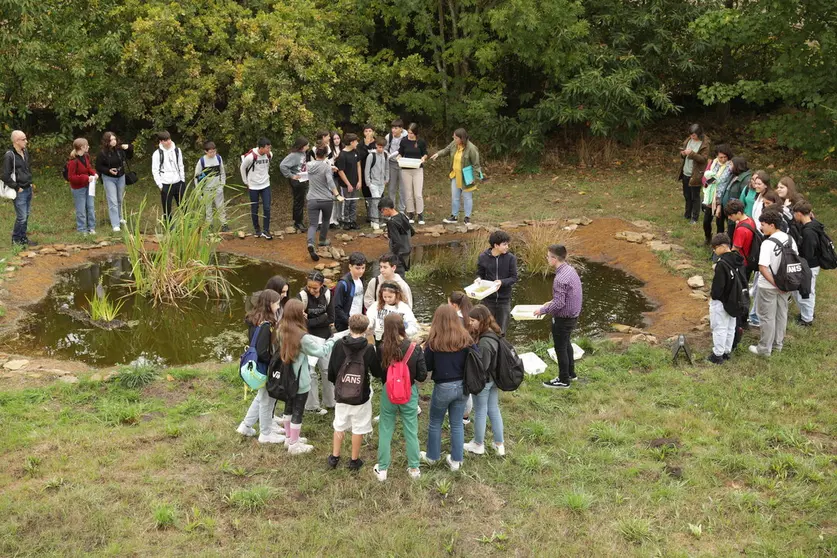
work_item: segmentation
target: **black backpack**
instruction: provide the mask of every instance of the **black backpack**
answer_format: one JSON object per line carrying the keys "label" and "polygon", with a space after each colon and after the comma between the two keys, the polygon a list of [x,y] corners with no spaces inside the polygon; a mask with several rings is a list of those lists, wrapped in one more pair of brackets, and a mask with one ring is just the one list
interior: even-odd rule
{"label": "black backpack", "polygon": [[477,345],[473,345],[468,348],[465,362],[464,371],[463,391],[465,395],[472,395],[480,393],[485,388],[486,382],[486,372],[481,361],[479,348]]}
{"label": "black backpack", "polygon": [[758,271],[758,263],[761,246],[765,237],[760,231],[755,229],[745,222],[741,222],[735,226],[741,226],[753,233],[753,236],[748,256],[746,259],[746,268],[747,272],[753,272]]}
{"label": "black backpack", "polygon": [[771,268],[777,288],[784,292],[789,292],[802,290],[806,290],[805,283],[806,275],[808,279],[808,290],[810,287],[810,280],[811,274],[806,260],[798,255],[793,249],[790,239],[785,244],[773,237],[768,239],[776,244],[780,253],[780,259],[778,269],[774,272]]}
{"label": "black backpack", "polygon": [[488,337],[497,341],[498,347],[496,361],[496,365],[492,375],[495,386],[502,391],[515,391],[522,383],[524,376],[524,365],[513,346],[504,338],[490,332],[486,334]]}
{"label": "black backpack", "polygon": [[293,366],[293,361],[289,363],[284,363],[279,356],[280,352],[277,350],[268,368],[268,374],[266,388],[269,396],[275,399],[287,402],[297,395],[299,387],[299,377],[294,373]]}
{"label": "black backpack", "polygon": [[824,229],[819,231],[819,258],[820,268],[826,270],[831,270],[837,268],[837,256],[832,239],[825,233]]}
{"label": "black backpack", "polygon": [[750,298],[748,284],[740,268],[736,267],[722,259],[718,262],[722,264],[729,270],[733,280],[733,287],[728,295],[727,299],[723,301],[725,311],[732,316],[737,317],[748,316],[750,308]]}
{"label": "black backpack", "polygon": [[346,353],[346,357],[341,366],[338,372],[334,383],[335,389],[335,398],[336,402],[350,405],[359,405],[363,403],[363,385],[366,367],[364,358],[365,352],[365,348],[361,350],[351,350],[344,346]]}

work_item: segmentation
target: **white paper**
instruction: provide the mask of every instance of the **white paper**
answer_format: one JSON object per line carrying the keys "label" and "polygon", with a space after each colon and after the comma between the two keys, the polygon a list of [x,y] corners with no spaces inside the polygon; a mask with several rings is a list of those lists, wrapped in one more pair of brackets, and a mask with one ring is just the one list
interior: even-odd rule
{"label": "white paper", "polygon": [[88,195],[92,197],[95,197],[96,189],[96,185],[97,177],[95,176],[91,176],[89,180],[89,188]]}
{"label": "white paper", "polygon": [[309,175],[307,171],[303,171],[298,174],[299,178],[298,182],[308,182],[309,178]]}

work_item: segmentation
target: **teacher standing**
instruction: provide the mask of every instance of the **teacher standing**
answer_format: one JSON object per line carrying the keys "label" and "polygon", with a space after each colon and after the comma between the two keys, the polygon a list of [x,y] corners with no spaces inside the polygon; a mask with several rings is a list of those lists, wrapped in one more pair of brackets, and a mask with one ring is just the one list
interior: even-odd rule
{"label": "teacher standing", "polygon": [[443,220],[444,223],[457,224],[461,196],[464,202],[464,223],[469,225],[473,206],[473,191],[477,189],[477,180],[483,180],[478,149],[469,139],[467,131],[462,128],[454,130],[453,140],[447,147],[435,153],[430,159],[434,160],[441,155],[451,155],[451,171],[449,175],[451,182],[451,214],[449,218]]}
{"label": "teacher standing", "polygon": [[424,217],[423,183],[424,175],[423,163],[427,159],[428,154],[425,140],[417,136],[418,127],[417,123],[411,123],[407,130],[407,137],[402,139],[399,146],[398,158],[420,159],[422,163],[418,168],[400,168],[407,214],[410,224],[415,223],[416,217],[420,225],[425,224]]}

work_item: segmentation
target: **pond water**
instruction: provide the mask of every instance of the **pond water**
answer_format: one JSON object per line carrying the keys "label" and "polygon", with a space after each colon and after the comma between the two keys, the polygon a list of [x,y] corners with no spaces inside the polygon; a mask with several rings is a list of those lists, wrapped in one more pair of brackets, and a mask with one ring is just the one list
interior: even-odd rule
{"label": "pond water", "polygon": [[[177,365],[213,360],[230,361],[238,358],[247,342],[243,320],[246,297],[263,287],[271,276],[281,274],[290,280],[292,294],[298,293],[304,284],[305,274],[282,266],[220,254],[219,259],[239,266],[232,282],[245,293],[228,300],[198,299],[177,307],[162,305],[155,307],[142,297],[128,295],[123,283],[130,275],[130,265],[126,256],[94,261],[85,267],[65,272],[43,301],[31,307],[31,316],[25,320],[18,339],[12,342],[11,350],[27,354],[78,360],[96,365],[111,365],[145,361],[158,364]],[[595,336],[610,330],[610,324],[615,322],[638,326],[643,324],[642,313],[654,309],[638,290],[643,285],[640,281],[616,269],[592,262],[584,262],[580,273],[584,289],[584,303],[577,336]],[[411,284],[416,316],[420,321],[429,322],[436,307],[445,301],[448,293],[473,282],[473,277],[431,277],[419,283]],[[130,328],[107,331],[94,327],[77,318],[86,309],[100,278],[111,299],[125,296],[118,318],[131,324]],[[515,286],[512,301],[517,304],[535,304],[550,300],[552,276],[524,278]],[[546,340],[551,337],[547,318],[539,321],[510,322],[508,335],[514,344],[524,345],[533,340]],[[368,278],[378,271],[376,262],[367,272]]]}

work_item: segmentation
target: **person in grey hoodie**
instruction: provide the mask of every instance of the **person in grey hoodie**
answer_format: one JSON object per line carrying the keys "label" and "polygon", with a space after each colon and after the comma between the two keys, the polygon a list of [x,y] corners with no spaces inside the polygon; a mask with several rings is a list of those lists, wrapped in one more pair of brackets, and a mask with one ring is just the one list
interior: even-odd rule
{"label": "person in grey hoodie", "polygon": [[161,200],[165,221],[169,221],[172,211],[174,202],[180,205],[186,189],[185,170],[181,151],[171,139],[170,133],[166,131],[158,132],[159,148],[152,155],[152,175],[161,193]]}
{"label": "person in grey hoodie", "polygon": [[298,137],[291,152],[284,158],[280,164],[280,171],[282,175],[288,179],[291,187],[293,200],[292,212],[294,227],[302,232],[306,229],[303,223],[303,214],[308,186],[308,179],[306,163],[306,153],[309,147],[309,143],[306,137]]}
{"label": "person in grey hoodie", "polygon": [[376,230],[380,230],[380,214],[377,208],[378,203],[383,195],[385,187],[389,180],[391,170],[388,161],[388,156],[385,150],[386,140],[379,138],[375,142],[375,150],[369,152],[365,162],[364,175],[371,194],[371,202],[369,208],[370,219],[372,228]]}
{"label": "person in grey hoodie", "polygon": [[307,164],[309,182],[307,198],[309,223],[307,238],[308,250],[310,256],[313,261],[318,261],[319,257],[316,253],[314,244],[315,236],[318,226],[320,230],[319,237],[319,246],[325,246],[329,244],[327,237],[333,204],[333,200],[338,197],[338,192],[333,179],[332,166],[326,159],[329,150],[323,145],[315,149],[315,159]]}

